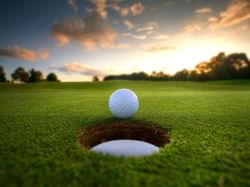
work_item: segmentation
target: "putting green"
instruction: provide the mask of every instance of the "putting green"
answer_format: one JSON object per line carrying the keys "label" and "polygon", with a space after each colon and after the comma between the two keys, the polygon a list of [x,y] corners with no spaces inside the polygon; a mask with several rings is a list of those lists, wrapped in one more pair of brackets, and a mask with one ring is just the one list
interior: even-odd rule
{"label": "putting green", "polygon": [[[250,186],[250,81],[187,82],[110,81],[99,83],[46,83],[15,85],[0,84],[0,186],[134,186],[246,186]],[[78,144],[77,137],[83,129],[105,121],[113,121],[107,106],[109,95],[117,88],[130,88],[139,96],[140,108],[134,119],[155,123],[168,130],[172,141],[157,153],[147,157],[135,158],[123,158],[101,155],[82,149]]]}

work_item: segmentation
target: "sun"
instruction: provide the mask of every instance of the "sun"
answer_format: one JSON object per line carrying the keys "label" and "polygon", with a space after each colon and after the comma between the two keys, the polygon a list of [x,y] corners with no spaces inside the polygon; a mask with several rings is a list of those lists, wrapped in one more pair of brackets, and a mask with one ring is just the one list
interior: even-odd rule
{"label": "sun", "polygon": [[214,56],[220,52],[224,51],[224,52],[228,53],[234,50],[234,46],[230,45],[221,40],[211,40],[207,39],[198,41],[195,40],[184,43],[174,50],[167,50],[156,52],[148,53],[150,52],[142,52],[137,60],[140,62],[134,62],[136,65],[136,69],[143,71],[147,73],[151,73],[153,71],[162,71],[169,74],[173,74],[181,70],[185,69],[192,70],[198,64],[205,61],[209,61],[212,56]]}

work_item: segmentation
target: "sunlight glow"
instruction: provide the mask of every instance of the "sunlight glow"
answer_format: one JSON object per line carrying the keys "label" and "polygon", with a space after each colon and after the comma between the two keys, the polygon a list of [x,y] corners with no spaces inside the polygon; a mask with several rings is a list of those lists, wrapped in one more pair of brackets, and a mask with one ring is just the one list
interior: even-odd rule
{"label": "sunlight glow", "polygon": [[213,41],[206,40],[198,41],[193,41],[188,41],[180,46],[175,50],[155,52],[156,53],[148,53],[144,52],[140,54],[140,62],[136,64],[138,64],[136,69],[150,73],[153,71],[163,71],[166,73],[173,74],[183,69],[187,69],[190,70],[194,68],[197,64],[205,61],[209,61],[211,57],[219,53],[223,48],[223,51],[227,53],[235,51],[236,46],[232,45],[228,46],[226,43],[221,40]]}

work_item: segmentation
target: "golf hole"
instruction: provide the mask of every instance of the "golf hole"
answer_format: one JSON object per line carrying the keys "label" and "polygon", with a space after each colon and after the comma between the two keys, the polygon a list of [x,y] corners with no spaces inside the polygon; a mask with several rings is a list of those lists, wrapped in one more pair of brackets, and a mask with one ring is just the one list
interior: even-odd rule
{"label": "golf hole", "polygon": [[147,156],[159,151],[161,147],[170,142],[170,138],[165,129],[161,128],[156,125],[140,121],[114,121],[116,122],[103,123],[83,130],[78,137],[78,141],[81,147],[98,153],[107,154],[115,156],[135,157],[142,156]]}

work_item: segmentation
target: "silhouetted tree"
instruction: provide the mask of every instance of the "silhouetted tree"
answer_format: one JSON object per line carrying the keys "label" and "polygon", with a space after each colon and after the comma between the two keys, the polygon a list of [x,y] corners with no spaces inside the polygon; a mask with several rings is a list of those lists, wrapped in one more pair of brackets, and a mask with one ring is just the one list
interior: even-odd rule
{"label": "silhouetted tree", "polygon": [[98,76],[94,75],[96,76],[93,76],[92,81],[93,82],[99,82],[99,80]]}
{"label": "silhouetted tree", "polygon": [[29,81],[29,76],[28,72],[26,72],[24,68],[20,67],[18,67],[11,75],[12,79],[17,81],[18,79],[18,81],[27,82]]}
{"label": "silhouetted tree", "polygon": [[250,69],[250,62],[247,57],[246,54],[242,53],[235,53],[228,55],[225,61],[224,68],[227,73],[226,79],[230,79],[245,78],[250,78],[249,73],[248,73]]}
{"label": "silhouetted tree", "polygon": [[169,79],[169,75],[165,74],[161,71],[162,72],[152,72],[151,76],[150,74],[149,76],[148,74],[144,72],[140,72],[129,74],[113,75],[111,75],[105,76],[103,80],[117,80],[115,79],[124,80],[167,80]]}
{"label": "silhouetted tree", "polygon": [[198,75],[196,71],[195,70],[191,70],[189,74],[189,80],[196,81],[198,80]]}
{"label": "silhouetted tree", "polygon": [[41,71],[36,71],[35,69],[31,69],[30,71],[30,75],[29,82],[38,82],[43,80],[43,75]]}
{"label": "silhouetted tree", "polygon": [[112,80],[116,79],[127,80],[181,80],[191,80],[200,81],[215,80],[238,79],[250,79],[250,61],[245,53],[234,53],[227,55],[223,52],[221,52],[213,57],[207,63],[207,61],[197,64],[193,70],[189,71],[185,69],[178,72],[175,75],[171,76],[163,72],[159,72],[153,71],[150,76],[144,72],[135,73],[129,74],[115,75],[111,75],[104,77],[104,80]]}
{"label": "silhouetted tree", "polygon": [[217,55],[216,56],[211,58],[209,62],[203,62],[197,65],[196,64],[195,70],[197,74],[197,80],[218,80],[235,79],[250,78],[250,63],[245,53],[234,53],[227,56],[222,52]]}
{"label": "silhouetted tree", "polygon": [[153,71],[150,76],[149,79],[152,80],[169,80],[170,76],[167,74],[166,74],[162,71],[159,72]]}
{"label": "silhouetted tree", "polygon": [[57,75],[54,73],[49,73],[46,78],[47,81],[59,81]]}
{"label": "silhouetted tree", "polygon": [[173,77],[174,80],[189,80],[189,76],[190,72],[186,69],[184,69],[182,70],[177,72]]}
{"label": "silhouetted tree", "polygon": [[111,75],[104,77],[104,80],[113,80],[117,79],[124,80],[147,80],[149,79],[148,75],[144,72],[139,72],[137,73],[128,74],[116,75]]}
{"label": "silhouetted tree", "polygon": [[130,80],[147,80],[148,79],[148,75],[144,72],[139,72],[137,73],[133,73],[127,76],[127,79]]}
{"label": "silhouetted tree", "polygon": [[6,76],[4,70],[2,66],[0,66],[0,82],[6,82]]}

